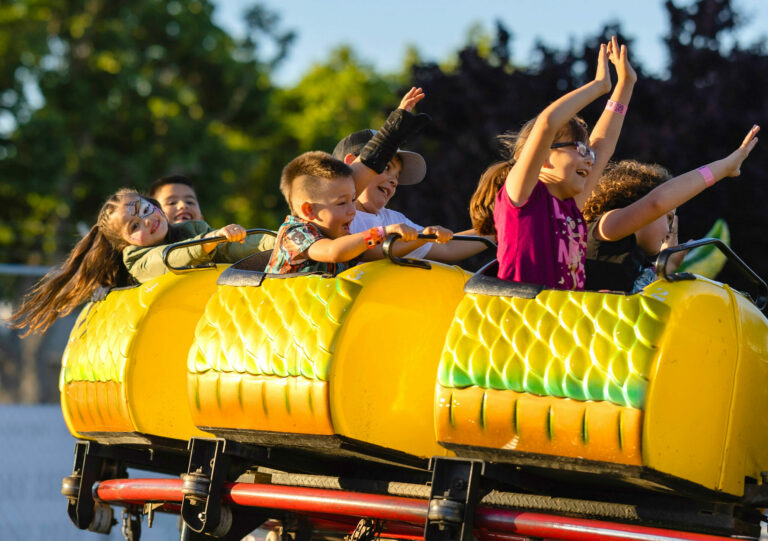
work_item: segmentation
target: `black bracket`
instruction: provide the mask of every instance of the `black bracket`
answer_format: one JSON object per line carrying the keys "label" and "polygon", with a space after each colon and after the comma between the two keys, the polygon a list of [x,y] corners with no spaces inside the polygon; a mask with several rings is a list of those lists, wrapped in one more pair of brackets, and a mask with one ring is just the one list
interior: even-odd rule
{"label": "black bracket", "polygon": [[187,535],[181,537],[190,540],[206,534],[225,540],[238,540],[260,525],[269,517],[263,512],[234,513],[229,507],[223,505],[221,500],[224,484],[229,481],[234,481],[256,459],[264,460],[259,451],[229,440],[221,439],[191,438],[189,445],[190,452],[187,473],[183,475],[181,515]]}
{"label": "black bracket", "polygon": [[62,480],[62,494],[68,498],[67,512],[74,525],[80,529],[86,529],[103,533],[108,533],[115,522],[112,518],[112,512],[109,507],[95,502],[92,491],[94,484],[100,480],[127,477],[126,467],[117,460],[99,455],[102,445],[88,441],[78,441],[75,446],[75,457],[72,474]]}
{"label": "black bracket", "polygon": [[441,457],[433,457],[431,461],[432,478],[430,498],[424,536],[425,541],[472,541],[475,509],[484,494],[483,481],[483,461]]}
{"label": "black bracket", "polygon": [[104,445],[94,441],[77,441],[75,445],[75,456],[72,474],[62,480],[62,494],[68,499],[67,512],[74,525],[80,529],[108,533],[115,521],[112,517],[112,510],[108,505],[95,501],[93,491],[95,484],[100,481],[127,477],[127,468],[132,467],[164,473],[177,474],[185,470],[186,456],[178,451],[130,447],[119,445]]}

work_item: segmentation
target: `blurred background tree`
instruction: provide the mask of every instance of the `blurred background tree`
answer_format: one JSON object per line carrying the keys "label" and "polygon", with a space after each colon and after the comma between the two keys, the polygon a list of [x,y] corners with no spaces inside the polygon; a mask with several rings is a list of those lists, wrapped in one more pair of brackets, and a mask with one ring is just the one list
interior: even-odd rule
{"label": "blurred background tree", "polygon": [[[624,35],[619,23],[610,23],[594,36],[559,51],[539,42],[532,62],[523,68],[510,63],[510,32],[498,24],[492,45],[471,43],[458,53],[458,63],[449,69],[436,64],[414,65],[412,84],[423,87],[427,96],[418,109],[431,115],[434,122],[410,143],[412,148],[423,153],[429,165],[428,179],[419,185],[401,189],[392,204],[420,223],[440,223],[458,230],[469,226],[468,202],[483,169],[498,158],[495,136],[508,130],[514,131],[541,111],[545,105],[595,76],[597,48],[614,34],[632,50],[632,37]],[[734,36],[742,21],[729,0],[696,0],[682,4],[665,1],[670,27],[665,39],[669,52],[666,76],[649,76],[635,57],[632,62],[640,75],[614,158],[658,162],[677,175],[725,156],[734,150],[754,123],[768,130],[768,95],[761,90],[768,84],[768,58],[765,41],[743,47]],[[768,199],[768,187],[762,177],[768,166],[768,156],[761,141],[742,167],[741,177],[721,182],[680,208],[680,241],[703,236],[719,216],[731,224],[732,244],[738,254],[762,276],[768,276],[765,239],[766,215],[761,203]],[[601,113],[606,100],[600,99],[581,112],[591,127]],[[742,287],[747,284],[727,266],[720,278]]]}
{"label": "blurred background tree", "polygon": [[[207,215],[215,222],[230,218],[249,223],[277,224],[276,200],[263,197],[271,180],[268,157],[274,132],[281,128],[270,104],[275,92],[268,73],[286,54],[293,34],[278,31],[276,20],[257,5],[247,14],[248,35],[238,42],[211,22],[212,4],[206,0],[159,1],[54,0],[48,1],[18,1],[0,9],[0,53],[5,60],[0,68],[0,95],[3,111],[4,138],[0,143],[0,177],[4,178],[0,202],[5,209],[0,226],[0,247],[6,261],[54,261],[72,245],[78,220],[90,224],[105,197],[121,186],[146,187],[155,177],[172,172],[183,172],[196,179]],[[267,59],[260,52],[269,41],[277,52]]]}
{"label": "blurred background tree", "polygon": [[[438,63],[422,61],[416,49],[409,50],[400,73],[378,74],[347,46],[332,51],[326,61],[314,65],[296,85],[280,88],[271,81],[273,70],[289,56],[294,34],[272,13],[257,3],[245,15],[247,34],[236,39],[212,22],[213,4],[208,0],[17,0],[0,5],[0,203],[0,261],[51,264],[61,260],[77,239],[77,223],[90,227],[104,198],[121,186],[146,187],[156,176],[183,172],[195,180],[206,217],[214,226],[234,221],[250,226],[277,227],[287,210],[277,187],[282,166],[300,152],[312,149],[332,150],[337,140],[353,130],[378,126],[410,85],[424,87],[427,97],[418,107],[434,121],[407,146],[424,154],[429,166],[428,178],[420,185],[401,188],[391,205],[421,224],[440,223],[455,229],[469,228],[468,203],[482,169],[496,159],[495,135],[518,128],[551,101],[594,77],[598,44],[615,34],[633,50],[619,23],[608,22],[596,35],[558,50],[541,41],[527,66],[512,64],[512,34],[500,24],[490,31],[471,26],[464,49]],[[732,152],[753,123],[765,124],[768,116],[768,55],[764,41],[745,47],[735,37],[741,21],[730,0],[691,0],[665,4],[669,18],[667,70],[663,76],[650,76],[634,58],[639,78],[615,157],[658,162],[679,174]],[[766,216],[761,204],[768,196],[760,175],[768,166],[761,142],[742,168],[742,177],[720,183],[680,209],[681,239],[701,237],[719,216],[729,221],[735,250],[764,277],[768,274],[763,232]],[[55,378],[60,352],[53,347],[49,356],[38,356],[34,339],[21,343],[0,326],[0,400],[57,400]],[[586,120],[593,125],[606,102],[599,100],[582,111]],[[2,282],[7,299],[29,285],[29,281]],[[727,268],[721,278],[741,285]],[[34,378],[51,376],[53,383],[37,383]],[[492,257],[486,254],[469,264],[473,266]],[[32,382],[24,388],[22,373]]]}

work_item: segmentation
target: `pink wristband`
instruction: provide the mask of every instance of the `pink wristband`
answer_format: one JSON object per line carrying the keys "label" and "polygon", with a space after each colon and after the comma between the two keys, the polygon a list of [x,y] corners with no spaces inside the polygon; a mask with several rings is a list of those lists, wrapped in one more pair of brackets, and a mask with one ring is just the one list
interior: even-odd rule
{"label": "pink wristband", "polygon": [[377,226],[376,228],[380,239],[383,240],[386,238],[386,232],[385,227],[381,226]]}
{"label": "pink wristband", "polygon": [[621,115],[625,115],[627,111],[627,106],[621,103],[612,100],[608,100],[605,109],[616,113]]}
{"label": "pink wristband", "polygon": [[707,187],[711,187],[715,182],[714,176],[712,172],[708,166],[703,166],[696,169],[702,176],[704,180]]}

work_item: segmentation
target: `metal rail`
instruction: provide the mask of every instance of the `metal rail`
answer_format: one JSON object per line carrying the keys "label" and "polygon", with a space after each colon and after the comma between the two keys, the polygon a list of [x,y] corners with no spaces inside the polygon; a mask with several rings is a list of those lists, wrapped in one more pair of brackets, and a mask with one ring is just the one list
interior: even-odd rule
{"label": "metal rail", "polygon": [[[346,517],[366,517],[394,522],[393,526],[402,529],[403,524],[424,527],[430,502],[420,499],[335,490],[246,483],[226,483],[222,495],[222,501],[242,507],[250,507],[312,515],[335,519],[328,522],[329,526]],[[478,540],[521,539],[532,537],[566,541],[582,541],[599,539],[606,541],[625,541],[629,539],[647,541],[724,541],[732,538],[596,520],[566,517],[533,512],[499,509],[481,505],[477,507],[474,522],[474,535]],[[101,502],[122,505],[141,505],[147,502],[181,502],[183,497],[181,479],[114,479],[100,482],[94,488],[94,494]],[[413,527],[407,532],[401,538],[413,538]]]}

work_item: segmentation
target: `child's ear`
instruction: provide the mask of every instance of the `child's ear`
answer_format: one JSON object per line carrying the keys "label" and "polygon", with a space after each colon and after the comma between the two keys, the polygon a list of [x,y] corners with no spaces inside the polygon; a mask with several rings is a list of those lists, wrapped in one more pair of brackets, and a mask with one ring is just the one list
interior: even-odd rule
{"label": "child's ear", "polygon": [[314,209],[312,203],[306,201],[301,204],[300,208],[300,212],[303,218],[310,220],[316,218],[314,213]]}
{"label": "child's ear", "polygon": [[357,157],[353,154],[349,153],[345,155],[344,160],[343,160],[345,164],[349,165],[353,162],[354,162]]}

